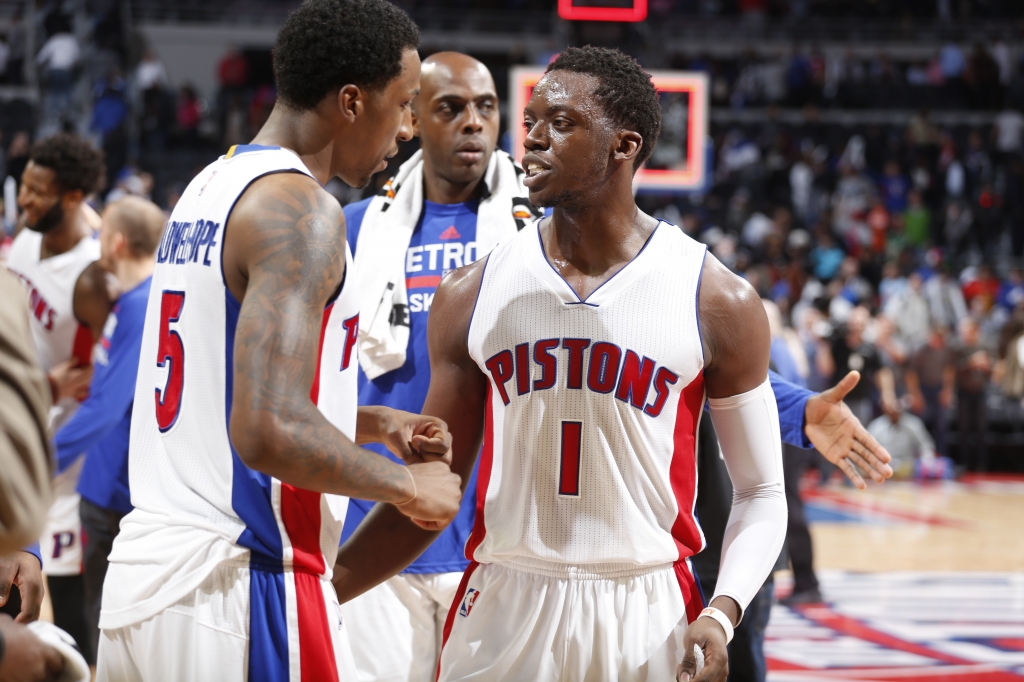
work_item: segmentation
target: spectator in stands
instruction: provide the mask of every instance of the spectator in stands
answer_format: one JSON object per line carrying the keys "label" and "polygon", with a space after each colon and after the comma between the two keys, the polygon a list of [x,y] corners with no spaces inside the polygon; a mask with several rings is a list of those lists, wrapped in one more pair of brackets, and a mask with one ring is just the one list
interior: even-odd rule
{"label": "spectator in stands", "polygon": [[999,280],[995,277],[991,267],[987,264],[983,264],[977,268],[976,273],[967,279],[962,288],[965,303],[969,306],[976,297],[984,297],[994,302],[999,295],[1001,286]]}
{"label": "spectator in stands", "polygon": [[910,186],[909,181],[901,171],[899,163],[894,160],[890,160],[885,163],[884,173],[879,183],[881,196],[887,210],[891,213],[902,213],[907,209]]}
{"label": "spectator in stands", "polygon": [[1020,400],[1024,397],[1024,304],[1019,304],[1015,311],[1013,316],[1003,329],[1002,337],[999,349],[998,378],[999,387],[1003,395],[1009,398]]}
{"label": "spectator in stands", "polygon": [[58,470],[71,465],[82,452],[86,454],[77,488],[81,497],[80,508],[83,530],[88,538],[83,557],[86,612],[93,661],[98,643],[98,625],[103,582],[107,567],[107,560],[122,517],[132,509],[128,487],[128,444],[132,405],[150,283],[155,264],[155,252],[167,218],[155,204],[136,197],[127,197],[108,206],[104,212],[100,233],[101,265],[116,276],[122,292],[109,317],[94,359],[95,369],[88,396],[76,413],[55,436]]}
{"label": "spectator in stands", "polygon": [[1024,271],[1019,266],[1011,269],[1007,278],[1000,284],[999,289],[996,295],[996,303],[1000,306],[1008,313],[1012,312],[1024,302]]}
{"label": "spectator in stands", "polygon": [[919,190],[915,189],[908,192],[908,205],[904,216],[905,236],[906,243],[916,247],[923,247],[931,242],[930,213]]}
{"label": "spectator in stands", "polygon": [[135,86],[142,95],[143,109],[158,107],[164,91],[169,86],[169,82],[165,67],[152,49],[147,49],[135,70]]}
{"label": "spectator in stands", "polygon": [[79,61],[81,53],[78,41],[70,30],[70,25],[63,25],[67,22],[62,20],[58,29],[44,44],[37,56],[36,61],[44,71],[47,89],[46,108],[46,115],[50,120],[51,125],[58,127],[70,118],[72,105],[72,93],[74,85],[74,70]]}
{"label": "spectator in stands", "polygon": [[923,283],[921,275],[915,272],[907,278],[905,287],[890,299],[883,309],[887,317],[894,321],[897,333],[905,345],[910,349],[914,349],[924,344],[927,340],[931,322],[928,302],[922,292]]}
{"label": "spectator in stands", "polygon": [[990,352],[981,345],[978,323],[970,317],[959,322],[959,344],[956,357],[957,377],[957,430],[959,462],[971,471],[984,472],[988,467],[988,449],[986,439],[988,420],[988,409],[986,399],[986,391],[993,368]]}
{"label": "spectator in stands", "polygon": [[22,20],[20,7],[11,18],[8,30],[7,41],[9,48],[9,53],[6,68],[5,79],[8,84],[19,85],[25,82],[24,72],[27,47],[26,46],[26,32]]}
{"label": "spectator in stands", "polygon": [[996,151],[999,156],[999,163],[1005,163],[1010,156],[1020,154],[1022,147],[1022,139],[1024,139],[1024,117],[1019,110],[1011,108],[1004,108],[997,117],[992,129],[992,136]]}
{"label": "spectator in stands", "polygon": [[19,131],[14,134],[7,151],[6,162],[6,175],[14,178],[20,187],[21,178],[30,158],[30,139],[29,134],[25,131]]}
{"label": "spectator in stands", "polygon": [[846,323],[835,330],[831,336],[820,343],[816,359],[817,369],[823,376],[830,377],[831,383],[837,383],[851,371],[861,372],[861,380],[846,396],[845,401],[853,413],[863,423],[869,423],[873,418],[876,391],[881,393],[883,403],[895,399],[894,381],[891,369],[884,366],[882,355],[875,345],[865,340],[864,333],[871,314],[865,307],[857,307],[851,313]]}
{"label": "spectator in stands", "polygon": [[220,88],[227,93],[238,92],[248,84],[249,70],[247,58],[235,47],[231,45],[221,59],[217,68],[218,80]]}
{"label": "spectator in stands", "polygon": [[96,83],[93,94],[94,98],[90,130],[100,136],[101,144],[105,157],[106,177],[115,178],[122,167],[126,164],[128,151],[127,119],[129,112],[126,83],[122,77],[119,69],[115,69],[105,78]]}
{"label": "spectator in stands", "polygon": [[198,146],[199,140],[199,126],[201,118],[200,100],[194,88],[189,85],[183,85],[179,91],[176,110],[177,130],[181,141],[186,148],[194,148]]}
{"label": "spectator in stands", "polygon": [[946,343],[947,329],[944,325],[933,325],[927,343],[916,350],[911,356],[905,375],[905,380],[911,403],[911,410],[922,417],[933,439],[939,453],[948,455],[946,440],[948,418],[947,413],[952,404],[953,393],[956,382],[956,354]]}
{"label": "spectator in stands", "polygon": [[935,445],[923,422],[913,414],[904,413],[899,401],[883,406],[883,414],[868,424],[868,431],[892,456],[891,465],[896,479],[909,479],[914,477],[918,469],[918,462],[924,462],[924,468],[928,470],[934,469],[935,455]]}
{"label": "spectator in stands", "polygon": [[964,72],[965,82],[968,86],[970,106],[977,109],[998,109],[1002,103],[1003,88],[1000,79],[1000,71],[999,66],[985,47],[983,43],[976,42],[969,58]]}
{"label": "spectator in stands", "polygon": [[924,290],[925,296],[928,300],[932,321],[952,329],[969,314],[959,284],[954,277],[955,271],[955,266],[952,262],[947,260],[941,266],[939,272],[925,283]]}

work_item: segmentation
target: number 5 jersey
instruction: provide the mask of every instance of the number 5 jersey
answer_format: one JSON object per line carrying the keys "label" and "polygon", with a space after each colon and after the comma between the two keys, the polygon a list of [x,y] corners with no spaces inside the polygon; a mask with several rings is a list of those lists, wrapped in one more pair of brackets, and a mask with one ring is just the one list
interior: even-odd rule
{"label": "number 5 jersey", "polygon": [[[247,397],[233,394],[235,333],[241,305],[228,288],[222,270],[222,252],[228,220],[239,197],[258,178],[281,172],[309,173],[295,153],[280,148],[251,145],[237,147],[202,171],[189,185],[172,214],[159,247],[146,316],[130,433],[129,478],[133,510],[123,521],[112,551],[104,592],[101,628],[121,628],[146,620],[191,594],[220,563],[237,560],[274,577],[280,588],[258,596],[262,608],[291,625],[316,618],[323,607],[319,582],[330,577],[348,504],[347,498],[304,491],[247,467],[232,446],[229,429],[232,404]],[[359,316],[351,286],[346,284],[325,310],[317,375],[311,397],[328,420],[352,440],[355,436],[357,387],[355,344]],[[346,272],[352,260],[346,244]]]}

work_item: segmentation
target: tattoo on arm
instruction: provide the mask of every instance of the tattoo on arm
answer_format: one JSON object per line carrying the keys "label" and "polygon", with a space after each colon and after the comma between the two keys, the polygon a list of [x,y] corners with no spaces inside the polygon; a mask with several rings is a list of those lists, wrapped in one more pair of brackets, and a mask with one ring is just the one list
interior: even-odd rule
{"label": "tattoo on arm", "polygon": [[234,376],[235,411],[232,416],[231,434],[240,455],[249,465],[296,486],[315,491],[354,495],[370,500],[399,501],[409,498],[408,478],[398,465],[356,446],[326,420],[309,398],[319,356],[319,340],[325,305],[344,275],[345,245],[344,216],[336,201],[306,176],[275,176],[250,188],[251,198],[231,220],[239,219],[238,236],[247,238],[245,255],[241,258],[248,280],[236,330]]}

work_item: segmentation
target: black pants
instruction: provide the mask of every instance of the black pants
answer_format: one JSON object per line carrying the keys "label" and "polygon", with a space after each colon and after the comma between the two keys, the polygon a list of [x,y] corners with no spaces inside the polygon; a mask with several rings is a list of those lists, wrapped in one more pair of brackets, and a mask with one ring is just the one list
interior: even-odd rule
{"label": "black pants", "polygon": [[811,459],[818,456],[814,450],[804,450],[783,443],[783,464],[785,489],[788,512],[788,521],[786,542],[794,576],[794,593],[810,591],[819,587],[818,581],[813,570],[813,549],[802,499],[799,494],[799,482]]}
{"label": "black pants", "polygon": [[80,516],[87,541],[84,547],[84,609],[89,637],[89,651],[94,661],[98,645],[99,631],[98,625],[100,612],[103,585],[108,566],[108,558],[114,539],[118,533],[120,521],[126,514],[100,507],[82,497],[80,505]]}
{"label": "black pants", "polygon": [[984,472],[988,467],[988,451],[985,439],[987,428],[987,405],[985,392],[971,392],[958,390],[957,423],[958,452],[960,459],[960,463],[966,465],[969,471]]}
{"label": "black pants", "polygon": [[83,575],[46,577],[52,604],[55,625],[71,635],[87,662],[91,665],[95,664],[95,656],[91,643],[93,639],[87,626]]}
{"label": "black pants", "polygon": [[935,441],[936,450],[939,454],[949,456],[946,440],[947,422],[946,408],[942,406],[941,399],[942,385],[933,387],[921,385],[921,392],[925,402],[925,411],[922,416],[925,425]]}

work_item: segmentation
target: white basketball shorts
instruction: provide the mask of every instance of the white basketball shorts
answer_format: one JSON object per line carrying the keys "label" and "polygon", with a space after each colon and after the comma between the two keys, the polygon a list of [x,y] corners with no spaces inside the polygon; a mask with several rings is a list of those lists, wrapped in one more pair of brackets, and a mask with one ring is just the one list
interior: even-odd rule
{"label": "white basketball shorts", "polygon": [[[251,569],[247,562],[227,562],[217,567],[193,593],[150,619],[125,627],[100,631],[96,682],[274,682],[351,681],[357,678],[336,594],[330,582],[311,575]],[[319,580],[324,598],[323,622],[312,622],[296,616],[294,581],[299,578]],[[103,589],[117,589],[108,580]]]}
{"label": "white basketball shorts", "polygon": [[43,571],[46,575],[59,576],[72,576],[81,574],[83,570],[83,543],[79,507],[81,498],[75,490],[85,457],[79,457],[69,468],[54,477],[53,487],[54,493],[54,500],[48,512],[43,532],[40,538],[40,547]]}
{"label": "white basketball shorts", "polygon": [[437,671],[437,664],[445,621],[463,576],[463,572],[428,574],[400,574],[341,606],[347,626],[359,682],[435,682]]}
{"label": "white basketball shorts", "polygon": [[683,656],[683,637],[687,624],[698,615],[704,603],[687,562],[642,568],[627,565],[575,566],[555,564],[533,565],[505,562],[498,564],[470,564],[446,622],[438,679],[444,682],[466,681],[529,680],[540,682],[614,681],[629,682],[674,680]]}

